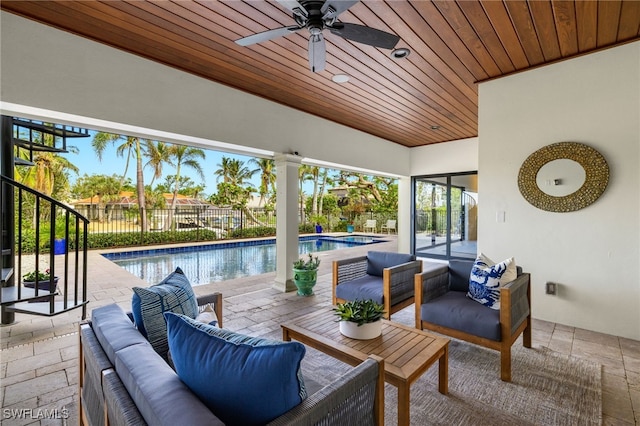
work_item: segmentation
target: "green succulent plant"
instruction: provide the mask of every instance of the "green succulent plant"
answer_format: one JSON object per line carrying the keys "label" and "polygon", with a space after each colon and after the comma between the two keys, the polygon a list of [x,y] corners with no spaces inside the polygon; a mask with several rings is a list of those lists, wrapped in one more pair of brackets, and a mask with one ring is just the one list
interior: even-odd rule
{"label": "green succulent plant", "polygon": [[46,269],[45,272],[38,271],[37,275],[36,276],[36,271],[33,271],[23,275],[23,280],[28,282],[45,281],[49,281],[50,279],[50,274],[49,269]]}
{"label": "green succulent plant", "polygon": [[293,269],[306,270],[313,270],[318,269],[320,262],[317,256],[315,258],[310,252],[308,255],[308,259],[302,258],[296,260],[293,264]]}
{"label": "green succulent plant", "polygon": [[360,300],[350,301],[343,303],[338,303],[334,309],[335,313],[339,318],[339,321],[348,321],[357,323],[360,326],[367,323],[371,323],[380,320],[385,313],[384,306],[370,299]]}

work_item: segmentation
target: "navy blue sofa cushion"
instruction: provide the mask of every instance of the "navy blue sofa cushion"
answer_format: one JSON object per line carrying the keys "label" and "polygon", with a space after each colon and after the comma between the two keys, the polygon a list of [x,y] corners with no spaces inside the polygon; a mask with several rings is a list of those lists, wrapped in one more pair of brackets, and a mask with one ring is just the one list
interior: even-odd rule
{"label": "navy blue sofa cushion", "polygon": [[134,345],[117,351],[115,365],[117,373],[139,411],[144,418],[147,424],[156,426],[195,425],[225,425],[198,399],[193,394],[161,357],[148,345]]}
{"label": "navy blue sofa cushion", "polygon": [[142,344],[149,345],[148,341],[141,335],[125,312],[116,304],[109,305],[93,309],[92,314],[92,327],[97,338],[105,352],[111,363],[115,366],[116,352],[131,345]]}
{"label": "navy blue sofa cushion", "polygon": [[470,276],[474,261],[472,260],[449,260],[449,291],[456,291],[467,292],[469,287]]}
{"label": "navy blue sofa cushion", "polygon": [[382,277],[384,268],[395,266],[415,260],[415,256],[410,254],[375,251],[369,251],[367,254],[367,274],[373,276]]}
{"label": "navy blue sofa cushion", "polygon": [[379,276],[365,275],[361,277],[336,286],[336,297],[349,301],[360,300],[365,300],[369,299],[374,300],[376,303],[383,304],[383,291],[382,280]]}
{"label": "navy blue sofa cushion", "polygon": [[431,301],[424,303],[421,307],[421,316],[422,320],[477,336],[496,341],[501,341],[500,315],[500,311],[488,308],[468,298],[465,292],[457,291],[451,291]]}
{"label": "navy blue sofa cushion", "polygon": [[[253,344],[235,343],[217,335],[221,330],[192,320],[186,316],[167,313],[168,339],[173,362],[180,379],[218,416],[228,425],[239,426],[247,426],[262,425],[285,413],[302,402],[303,398],[298,373],[305,350],[305,346],[297,342],[277,342],[272,344],[268,341],[258,342],[258,338],[252,338]],[[227,338],[238,340],[238,336],[231,336],[225,333]]]}

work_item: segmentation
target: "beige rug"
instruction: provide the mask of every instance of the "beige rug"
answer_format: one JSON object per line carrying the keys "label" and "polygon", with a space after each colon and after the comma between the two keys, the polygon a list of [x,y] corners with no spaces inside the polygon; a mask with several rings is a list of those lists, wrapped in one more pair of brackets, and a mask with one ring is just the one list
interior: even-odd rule
{"label": "beige rug", "polygon": [[[499,353],[462,342],[452,340],[450,344],[449,375],[449,396],[442,395],[437,391],[438,369],[436,364],[411,386],[411,425],[600,425],[602,416],[601,375],[601,366],[586,360],[564,356],[543,347],[527,349],[516,343],[512,351],[512,383],[504,383],[499,378]],[[338,377],[349,367],[342,363],[313,349],[308,349],[303,364],[303,371],[324,385]],[[397,392],[395,387],[386,384],[385,397],[385,425],[397,425]]]}

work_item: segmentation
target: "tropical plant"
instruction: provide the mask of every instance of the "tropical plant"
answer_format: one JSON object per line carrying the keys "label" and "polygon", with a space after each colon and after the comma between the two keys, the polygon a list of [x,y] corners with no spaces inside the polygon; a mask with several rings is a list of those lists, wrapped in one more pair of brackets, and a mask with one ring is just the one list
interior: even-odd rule
{"label": "tropical plant", "polygon": [[24,275],[23,276],[23,281],[27,282],[46,281],[50,280],[51,277],[49,269],[46,269],[45,272],[38,271],[36,275],[36,271],[32,271]]}
{"label": "tropical plant", "polygon": [[108,144],[114,144],[122,142],[116,149],[116,154],[121,157],[126,157],[125,169],[122,176],[122,183],[125,180],[131,156],[134,156],[136,160],[136,188],[138,205],[140,214],[139,215],[140,224],[142,229],[146,231],[146,215],[142,213],[145,208],[145,200],[143,166],[143,153],[141,140],[137,137],[117,135],[103,132],[99,132],[93,137],[92,145],[99,160],[102,161],[102,155]]}
{"label": "tropical plant", "polygon": [[315,257],[309,252],[308,258],[300,258],[293,263],[293,268],[300,270],[314,270],[318,269],[320,263],[320,259],[316,256]]}
{"label": "tropical plant", "polygon": [[269,202],[269,193],[275,193],[276,190],[275,185],[276,181],[275,166],[274,160],[261,158],[259,159],[251,158],[249,162],[256,165],[259,169],[255,170],[260,172],[260,184],[259,188],[260,200],[259,205],[261,206]]}
{"label": "tropical plant", "polygon": [[153,176],[150,185],[153,186],[154,181],[162,177],[163,164],[170,162],[170,151],[171,145],[160,141],[155,142],[153,141],[146,141],[144,145],[144,153],[149,159],[145,165],[151,168],[153,172]]}
{"label": "tropical plant", "polygon": [[204,174],[198,159],[205,159],[206,157],[205,153],[202,149],[180,145],[172,145],[169,150],[169,164],[173,165],[176,169],[175,178],[175,185],[173,189],[173,194],[169,214],[169,221],[174,227],[173,220],[173,214],[176,208],[177,198],[180,187],[180,180],[181,170],[183,166],[189,167],[196,171],[201,178],[204,179]]}
{"label": "tropical plant", "polygon": [[338,317],[338,321],[347,321],[356,323],[360,326],[367,323],[375,322],[381,319],[385,313],[384,306],[370,299],[363,300],[350,301],[343,303],[338,303],[333,310]]}

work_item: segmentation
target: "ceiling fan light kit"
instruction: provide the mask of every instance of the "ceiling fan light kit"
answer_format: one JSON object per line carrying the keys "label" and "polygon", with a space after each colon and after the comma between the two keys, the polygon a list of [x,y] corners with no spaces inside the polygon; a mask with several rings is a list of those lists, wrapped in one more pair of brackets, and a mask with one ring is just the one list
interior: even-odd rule
{"label": "ceiling fan light kit", "polygon": [[[292,12],[292,16],[297,25],[288,26],[269,30],[236,40],[237,45],[246,46],[271,40],[275,38],[291,34],[306,28],[309,32],[309,44],[308,51],[309,67],[312,72],[320,72],[324,70],[326,65],[326,45],[322,31],[327,28],[330,33],[355,42],[386,49],[393,49],[400,39],[397,35],[358,24],[340,22],[337,17],[359,1],[345,0],[276,0],[283,6]],[[408,48],[403,50],[407,53],[400,57],[406,57],[409,52]]]}

